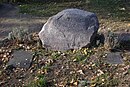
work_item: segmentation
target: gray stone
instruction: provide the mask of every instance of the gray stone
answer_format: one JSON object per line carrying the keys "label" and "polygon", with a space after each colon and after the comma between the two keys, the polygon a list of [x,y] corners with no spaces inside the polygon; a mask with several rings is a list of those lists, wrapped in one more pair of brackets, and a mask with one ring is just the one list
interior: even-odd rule
{"label": "gray stone", "polygon": [[89,12],[77,9],[66,9],[51,17],[48,20],[44,25],[42,29],[39,33],[39,36],[42,42],[43,46],[49,49],[53,50],[57,50],[62,51],[72,49],[78,49],[86,46],[93,43],[94,41],[94,39],[98,30],[99,26],[98,20],[96,14]]}
{"label": "gray stone", "polygon": [[111,64],[122,64],[123,63],[123,59],[120,53],[118,52],[114,52],[116,53],[108,53],[107,55],[106,62],[110,63]]}
{"label": "gray stone", "polygon": [[26,51],[22,50],[17,50],[19,51],[14,51],[13,56],[13,58],[9,60],[8,65],[9,67],[11,65],[15,67],[24,68],[29,68],[32,61],[33,56],[31,52]]}
{"label": "gray stone", "polygon": [[130,33],[123,33],[119,32],[121,33],[115,32],[113,34],[113,32],[109,34],[108,39],[108,43],[111,49],[115,49],[126,50],[130,50]]}
{"label": "gray stone", "polygon": [[130,33],[123,33],[119,35],[119,44],[122,49],[124,49],[129,50],[130,48]]}

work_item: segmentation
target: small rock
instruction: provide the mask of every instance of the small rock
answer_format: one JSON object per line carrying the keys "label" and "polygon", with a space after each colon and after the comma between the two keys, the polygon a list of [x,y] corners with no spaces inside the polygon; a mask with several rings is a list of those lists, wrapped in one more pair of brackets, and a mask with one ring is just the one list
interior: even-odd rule
{"label": "small rock", "polygon": [[118,52],[116,53],[108,53],[107,55],[106,62],[110,63],[111,64],[122,64],[123,63],[123,59],[120,53]]}
{"label": "small rock", "polygon": [[31,52],[26,51],[22,50],[17,50],[19,51],[14,51],[13,56],[13,58],[9,60],[8,65],[9,67],[9,65],[13,65],[14,67],[25,68],[29,68],[32,61],[33,56]]}
{"label": "small rock", "polygon": [[130,33],[125,33],[121,32],[123,33],[119,32],[121,33],[115,32],[109,32],[108,38],[108,42],[109,46],[112,50],[118,51],[125,50],[130,50]]}

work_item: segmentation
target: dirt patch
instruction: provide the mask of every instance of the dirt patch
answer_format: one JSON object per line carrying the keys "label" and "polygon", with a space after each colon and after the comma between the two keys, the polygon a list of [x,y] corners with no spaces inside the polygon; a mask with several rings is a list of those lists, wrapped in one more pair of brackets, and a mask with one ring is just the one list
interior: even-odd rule
{"label": "dirt patch", "polygon": [[12,29],[18,28],[17,29],[21,28],[24,29],[28,29],[30,33],[31,32],[36,32],[40,31],[43,25],[46,21],[46,18],[33,16],[26,14],[21,14],[20,15],[19,10],[17,6],[15,6],[8,4],[3,4],[1,8],[0,9],[0,14],[1,12],[0,17],[0,38],[3,38],[9,35],[7,34],[12,31]]}

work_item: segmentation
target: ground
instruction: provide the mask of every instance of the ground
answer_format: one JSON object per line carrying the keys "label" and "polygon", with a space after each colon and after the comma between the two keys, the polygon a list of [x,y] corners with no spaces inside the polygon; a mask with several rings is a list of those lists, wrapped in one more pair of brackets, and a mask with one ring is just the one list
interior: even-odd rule
{"label": "ground", "polygon": [[[130,52],[128,51],[124,51],[120,53],[123,57],[124,64],[111,64],[104,62],[107,53],[110,52],[108,48],[105,45],[97,47],[91,49],[85,48],[77,50],[72,50],[65,52],[60,52],[47,50],[41,47],[37,44],[37,41],[32,41],[31,43],[26,41],[22,42],[22,43],[16,40],[12,41],[10,41],[8,45],[4,47],[4,46],[0,48],[0,86],[3,87],[24,87],[22,86],[29,87],[78,87],[76,86],[83,87],[87,86],[92,87],[129,87],[130,85],[130,56],[129,58]],[[13,6],[9,4],[4,4],[4,8],[0,8],[0,21],[0,38],[3,38],[9,35],[7,34],[15,28],[20,29],[29,29],[29,32],[32,33],[33,38],[38,37],[36,32],[39,32],[43,25],[49,17],[35,15],[34,14],[27,13],[29,14],[25,13],[23,9],[21,13],[19,13],[20,8],[17,6]],[[109,17],[112,15],[110,14],[104,13],[104,15],[101,11],[101,13],[97,13],[97,14],[100,24],[99,32],[105,34],[110,30],[113,32],[129,32],[130,28],[129,18],[129,14],[128,17],[124,17],[120,19],[113,17]],[[6,65],[8,61],[12,58],[12,51],[15,49],[22,49],[26,50],[31,51],[34,53],[34,58],[31,67],[28,69],[15,68],[7,69]],[[70,3],[68,7],[72,5],[74,3]],[[80,2],[78,5],[76,2],[76,6],[80,6]],[[26,7],[23,4],[24,8]],[[88,9],[90,8],[86,8],[84,9]]]}
{"label": "ground", "polygon": [[7,36],[9,32],[16,28],[29,29],[30,32],[40,31],[42,27],[46,20],[45,19],[47,18],[43,17],[45,18],[41,17],[33,16],[26,14],[20,14],[19,12],[19,8],[15,6],[8,4],[3,4],[3,5],[0,9],[1,12],[0,17],[0,36],[3,37]]}

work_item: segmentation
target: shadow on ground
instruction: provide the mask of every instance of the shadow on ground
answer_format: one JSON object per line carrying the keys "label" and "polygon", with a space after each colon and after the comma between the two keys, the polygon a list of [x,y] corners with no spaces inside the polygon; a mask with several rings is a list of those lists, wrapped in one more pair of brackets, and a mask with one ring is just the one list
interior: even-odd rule
{"label": "shadow on ground", "polygon": [[17,29],[21,28],[24,29],[28,29],[30,33],[33,32],[39,32],[41,29],[46,20],[41,17],[32,16],[27,14],[20,14],[19,12],[19,8],[17,6],[9,4],[2,4],[0,7],[0,14],[1,12],[0,17],[0,38],[2,38],[8,36],[8,33],[12,31],[12,29],[16,29],[17,27]]}

